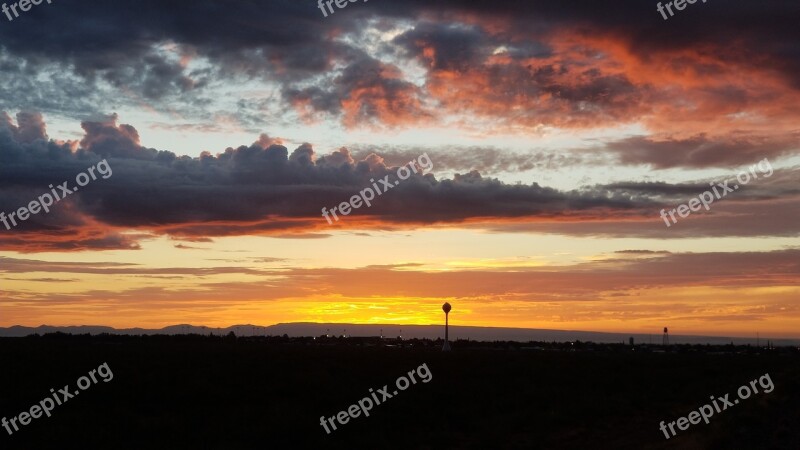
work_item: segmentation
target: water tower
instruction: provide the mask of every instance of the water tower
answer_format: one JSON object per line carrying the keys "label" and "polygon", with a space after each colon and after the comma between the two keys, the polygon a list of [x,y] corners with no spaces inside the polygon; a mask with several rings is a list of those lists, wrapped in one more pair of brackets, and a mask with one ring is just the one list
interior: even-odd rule
{"label": "water tower", "polygon": [[448,303],[444,303],[442,308],[445,313],[446,317],[445,334],[445,341],[443,346],[442,351],[450,351],[451,349],[449,343],[449,333],[448,335],[449,329],[449,313],[451,310],[451,305]]}
{"label": "water tower", "polygon": [[666,327],[664,327],[663,332],[662,345],[667,346],[669,345],[669,339],[668,328]]}

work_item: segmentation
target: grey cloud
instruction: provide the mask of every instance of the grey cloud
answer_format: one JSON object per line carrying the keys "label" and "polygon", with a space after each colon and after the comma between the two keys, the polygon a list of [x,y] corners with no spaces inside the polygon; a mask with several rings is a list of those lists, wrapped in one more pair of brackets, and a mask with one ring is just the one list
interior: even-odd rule
{"label": "grey cloud", "polygon": [[[105,157],[113,170],[113,176],[87,186],[48,214],[33,216],[18,228],[0,236],[6,247],[40,249],[44,247],[66,250],[89,248],[137,248],[138,237],[119,233],[122,229],[137,229],[192,240],[221,236],[264,233],[282,237],[325,238],[321,207],[333,207],[387,176],[394,181],[396,167],[377,154],[355,157],[345,148],[318,157],[308,142],[291,151],[278,140],[265,135],[250,146],[231,147],[216,156],[207,153],[195,158],[140,146],[134,126],[117,124],[115,115],[96,122],[83,122],[85,133],[78,150],[38,138],[44,131],[44,123],[33,115],[25,115],[21,127],[7,124],[0,131],[0,209],[10,212],[40,195],[48,184],[68,180]],[[707,183],[625,182],[561,191],[534,183],[510,185],[472,170],[439,180],[432,174],[415,174],[378,198],[371,207],[355,210],[349,219],[375,220],[387,228],[400,228],[418,224],[462,224],[476,218],[492,218],[493,222],[514,222],[507,225],[490,225],[502,229],[552,232],[557,229],[566,234],[614,233],[633,225],[664,207],[673,206],[706,189]],[[790,217],[763,222],[762,216],[786,213],[780,203],[797,199],[797,171],[778,171],[771,177],[737,192],[737,196],[713,206],[715,213],[724,212],[727,205],[747,211],[730,230],[738,230],[741,223],[751,228],[730,233],[789,235],[798,232]],[[694,234],[726,235],[714,214],[683,226]],[[630,233],[660,233],[665,237],[681,237],[681,231],[654,229]],[[466,161],[455,156],[450,163],[467,165],[475,155],[468,155]],[[17,142],[14,129],[19,136],[38,137],[31,142]],[[594,218],[583,223],[571,223],[576,218]],[[481,164],[488,166],[498,163],[490,158]],[[527,217],[531,225],[518,223]],[[697,224],[712,224],[706,230]],[[433,153],[434,169],[438,163]]]}
{"label": "grey cloud", "polygon": [[632,165],[647,164],[659,169],[678,167],[690,168],[729,167],[745,164],[751,164],[766,157],[774,158],[798,150],[800,133],[794,132],[779,137],[735,134],[721,137],[713,137],[702,135],[680,139],[668,138],[660,139],[648,136],[636,136],[606,144],[605,148],[617,156],[622,164]]}

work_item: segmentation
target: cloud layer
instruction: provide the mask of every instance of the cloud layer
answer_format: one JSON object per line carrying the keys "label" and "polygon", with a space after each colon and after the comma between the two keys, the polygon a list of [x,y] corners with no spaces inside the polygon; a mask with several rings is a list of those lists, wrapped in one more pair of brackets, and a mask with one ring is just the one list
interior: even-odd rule
{"label": "cloud layer", "polygon": [[[796,235],[798,171],[777,171],[772,178],[747,187],[722,203],[716,204],[713,213],[695,217],[678,231],[665,232],[657,213],[664,206],[675,206],[707,189],[706,184],[627,183],[591,186],[564,192],[537,184],[506,184],[473,171],[438,180],[433,173],[423,174],[423,167],[400,184],[396,176],[397,168],[387,165],[381,156],[372,153],[357,161],[345,147],[319,157],[309,143],[290,151],[277,139],[264,135],[250,146],[231,147],[216,156],[205,151],[200,157],[179,156],[172,152],[142,147],[135,127],[117,123],[117,116],[82,124],[85,134],[78,142],[49,139],[41,114],[19,113],[16,123],[6,114],[0,126],[0,210],[11,213],[48,190],[47,186],[69,181],[72,187],[76,175],[105,158],[114,172],[110,178],[94,182],[56,205],[51,213],[35,215],[13,230],[1,230],[0,240],[6,248],[27,251],[93,248],[137,248],[137,239],[150,235],[165,234],[195,240],[218,236],[253,234],[311,236],[341,228],[362,229],[402,229],[423,225],[446,226],[473,226],[510,231],[548,231],[571,234],[629,234],[670,237],[694,235]],[[323,207],[331,208],[384,179],[397,184],[374,201],[372,207],[358,209],[331,228],[320,214]],[[428,155],[436,172],[436,153]],[[763,222],[765,214],[774,219]]]}
{"label": "cloud layer", "polygon": [[[245,1],[219,2],[200,0],[188,7],[178,0],[101,3],[82,1],[36,9],[0,30],[0,72],[5,80],[0,90],[7,109],[36,109],[80,119],[105,113],[117,105],[140,105],[168,111],[206,128],[221,116],[250,131],[272,120],[331,120],[347,128],[372,127],[404,128],[422,124],[459,124],[485,133],[553,127],[581,129],[636,123],[646,127],[652,135],[611,143],[609,152],[625,151],[621,162],[651,164],[655,167],[701,167],[737,164],[754,153],[771,157],[796,149],[800,55],[795,49],[800,11],[792,0],[775,0],[768,7],[741,0],[703,5],[665,22],[650,4],[629,0],[609,3],[584,0],[560,4],[544,1],[490,3],[466,1],[375,3],[322,18],[315,4],[283,0],[261,5]],[[227,87],[243,84],[270,91],[269,95],[256,95],[222,106]]]}

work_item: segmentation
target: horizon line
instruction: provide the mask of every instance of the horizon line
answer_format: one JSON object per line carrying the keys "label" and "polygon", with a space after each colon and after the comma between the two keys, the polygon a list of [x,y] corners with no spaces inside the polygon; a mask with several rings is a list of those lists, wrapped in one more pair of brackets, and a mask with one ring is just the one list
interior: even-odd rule
{"label": "horizon line", "polygon": [[[269,325],[243,324],[237,324],[220,327],[215,327],[204,325],[195,325],[188,323],[181,323],[163,326],[159,328],[149,328],[140,326],[126,327],[121,328],[108,325],[51,325],[47,324],[33,325],[22,325],[18,324],[7,326],[0,326],[0,329],[25,328],[35,329],[40,328],[89,328],[93,327],[102,328],[108,328],[116,331],[137,330],[158,331],[178,327],[204,328],[214,330],[226,330],[239,327],[268,328],[284,325],[303,325],[322,326],[329,325],[363,327],[441,327],[445,324],[403,324],[389,323],[367,324],[343,322],[280,322]],[[458,329],[473,328],[492,330],[510,330],[576,333],[590,333],[606,335],[651,336],[661,336],[662,332],[650,333],[638,331],[604,331],[548,328],[507,327],[497,326],[465,325],[451,325],[449,327]],[[684,334],[670,333],[670,337],[707,338],[753,339],[765,341],[770,340],[800,340],[800,335],[796,336],[778,334],[761,336],[761,332],[757,331],[754,336],[711,334]]]}

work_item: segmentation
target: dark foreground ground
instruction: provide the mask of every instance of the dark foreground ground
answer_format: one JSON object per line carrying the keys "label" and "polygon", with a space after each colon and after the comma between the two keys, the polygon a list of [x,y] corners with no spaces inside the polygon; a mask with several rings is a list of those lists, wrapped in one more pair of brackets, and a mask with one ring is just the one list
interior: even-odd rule
{"label": "dark foreground ground", "polygon": [[[651,352],[645,347],[577,345],[456,343],[452,353],[442,353],[434,342],[405,342],[405,347],[374,345],[375,340],[181,337],[46,336],[0,340],[0,417],[12,418],[68,384],[75,392],[78,378],[106,362],[114,375],[109,383],[101,380],[59,407],[10,435],[0,427],[0,449],[332,449],[337,448],[368,449],[504,449],[800,449],[800,353],[797,349],[761,350],[744,347],[676,347],[665,353]],[[759,393],[713,416],[708,426],[702,422],[666,441],[658,423],[672,421],[725,394],[737,399],[736,389],[768,372],[775,387],[771,393]],[[357,417],[328,435],[319,423],[321,415],[333,416],[386,384],[393,393],[396,379],[425,363],[433,376],[429,383],[418,383],[372,409],[370,417]]]}

